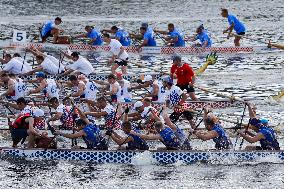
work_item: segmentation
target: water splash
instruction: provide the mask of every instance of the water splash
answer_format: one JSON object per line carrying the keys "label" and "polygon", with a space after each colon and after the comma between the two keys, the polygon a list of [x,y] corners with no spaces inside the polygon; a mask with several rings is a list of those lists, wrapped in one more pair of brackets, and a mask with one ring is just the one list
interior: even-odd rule
{"label": "water splash", "polygon": [[131,163],[133,165],[142,166],[147,165],[151,165],[159,163],[153,158],[153,157],[150,151],[144,151],[146,152],[138,153],[133,158],[132,156]]}

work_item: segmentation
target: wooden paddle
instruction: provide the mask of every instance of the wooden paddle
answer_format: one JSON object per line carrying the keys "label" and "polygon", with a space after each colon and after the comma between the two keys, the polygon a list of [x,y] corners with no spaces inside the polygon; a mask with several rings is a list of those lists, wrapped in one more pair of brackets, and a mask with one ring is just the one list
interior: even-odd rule
{"label": "wooden paddle", "polygon": [[280,44],[273,43],[267,42],[260,40],[249,37],[243,35],[239,35],[237,34],[231,33],[232,36],[244,38],[249,39],[255,41],[257,41],[261,43],[269,45],[267,46],[270,47],[276,47],[276,48],[284,50],[284,45]]}
{"label": "wooden paddle", "polygon": [[194,83],[194,87],[195,87],[207,93],[212,93],[222,97],[228,98],[233,101],[236,101],[234,100],[239,101],[245,103],[246,101],[238,97],[232,96],[234,95],[228,95],[218,92],[205,88],[199,86],[195,84]]}
{"label": "wooden paddle", "polygon": [[[196,76],[201,74],[206,70],[209,65],[213,65],[217,62],[218,56],[217,57],[216,53],[211,53],[207,55],[205,64],[196,70],[194,71]],[[156,72],[158,72],[165,75],[170,75],[170,73],[168,72],[161,71],[161,70],[146,66],[146,65],[140,63],[134,62],[128,62],[135,65],[139,67],[146,68],[147,68]]]}

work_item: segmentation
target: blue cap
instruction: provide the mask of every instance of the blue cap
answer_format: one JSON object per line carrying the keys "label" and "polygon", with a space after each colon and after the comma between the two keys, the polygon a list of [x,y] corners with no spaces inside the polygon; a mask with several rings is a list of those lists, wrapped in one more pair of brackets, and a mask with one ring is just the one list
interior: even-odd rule
{"label": "blue cap", "polygon": [[163,78],[163,81],[168,83],[169,84],[173,85],[171,84],[173,84],[173,79],[169,76],[167,76]]}
{"label": "blue cap", "polygon": [[266,119],[262,119],[260,120],[261,124],[266,125],[268,124],[268,120]]}
{"label": "blue cap", "polygon": [[45,78],[45,73],[43,72],[37,72],[36,74],[36,78],[37,77]]}

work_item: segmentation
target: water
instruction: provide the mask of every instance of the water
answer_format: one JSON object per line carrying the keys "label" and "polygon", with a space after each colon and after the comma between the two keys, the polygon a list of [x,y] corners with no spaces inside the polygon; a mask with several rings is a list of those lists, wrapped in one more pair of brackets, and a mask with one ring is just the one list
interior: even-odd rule
{"label": "water", "polygon": [[[271,40],[283,44],[284,6],[282,0],[266,1],[258,0],[222,1],[218,0],[182,1],[159,0],[145,1],[91,1],[87,0],[79,2],[71,0],[67,1],[56,1],[52,0],[42,1],[28,0],[24,1],[14,0],[1,0],[0,5],[0,38],[11,38],[12,29],[26,30],[30,35],[38,34],[38,27],[48,19],[52,19],[56,16],[62,16],[65,33],[73,35],[83,31],[85,25],[94,25],[97,29],[109,28],[115,24],[128,30],[137,32],[141,22],[147,21],[153,27],[165,29],[168,22],[172,22],[188,35],[192,35],[199,24],[203,23],[213,37],[214,45],[218,46],[233,45],[232,40],[227,40],[221,31],[227,26],[226,20],[221,17],[219,11],[221,7],[226,7],[244,21],[248,29],[247,36],[262,40]],[[108,164],[98,165],[81,162],[51,161],[17,160],[2,159],[0,163],[1,170],[0,183],[1,188],[122,188],[284,188],[283,164],[262,162],[255,163],[221,162],[201,163],[190,165],[177,164],[173,165],[155,165],[145,157],[140,158],[132,165],[120,165]],[[207,86],[215,90],[233,94],[240,97],[252,98],[258,106],[258,114],[262,117],[268,118],[273,125],[279,125],[279,130],[283,131],[284,102],[276,103],[268,99],[270,95],[276,95],[278,91],[284,88],[284,82],[283,53],[270,53],[268,54],[260,54],[220,56],[219,61],[198,78],[197,83],[203,86]],[[156,57],[154,62],[142,61],[136,55],[132,59],[160,69],[167,70],[171,64],[169,57]],[[219,114],[231,115],[234,119],[242,113],[242,107],[222,110],[214,110]],[[183,59],[191,64],[195,69],[201,65],[203,61],[202,57],[194,56],[184,56]],[[96,70],[101,73],[109,72],[109,68],[101,66],[108,56],[102,55],[98,59]],[[194,141],[193,146],[199,149],[212,147],[212,143]],[[218,98],[214,95],[197,91],[198,96],[204,99],[209,98]],[[245,39],[241,42],[245,45],[261,45],[257,42]],[[6,140],[1,140],[1,146],[6,146],[11,144]],[[137,73],[139,69],[133,65],[130,72]],[[139,70],[141,72],[147,72],[147,69]],[[281,145],[283,148],[283,140],[281,139]]]}

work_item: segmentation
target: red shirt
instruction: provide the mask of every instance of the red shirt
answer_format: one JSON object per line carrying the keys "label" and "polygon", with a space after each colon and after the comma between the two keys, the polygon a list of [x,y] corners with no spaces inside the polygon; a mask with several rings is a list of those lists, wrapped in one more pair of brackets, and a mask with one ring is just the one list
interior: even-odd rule
{"label": "red shirt", "polygon": [[186,85],[191,82],[192,82],[192,77],[195,75],[193,70],[188,64],[184,64],[180,67],[175,66],[177,65],[172,65],[171,70],[171,74],[176,74],[177,78],[177,84],[180,85]]}

